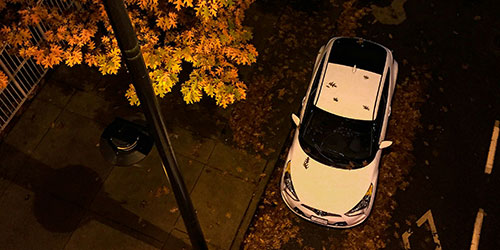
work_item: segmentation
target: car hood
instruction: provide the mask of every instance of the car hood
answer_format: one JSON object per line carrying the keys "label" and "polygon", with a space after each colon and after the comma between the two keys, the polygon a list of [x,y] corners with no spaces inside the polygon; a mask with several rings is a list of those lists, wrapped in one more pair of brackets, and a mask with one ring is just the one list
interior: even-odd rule
{"label": "car hood", "polygon": [[[377,163],[378,156],[368,165],[362,168],[350,170],[331,167],[320,163],[311,158],[304,152],[299,144],[297,136],[289,152],[288,160],[291,160],[291,176],[293,185],[296,193],[301,203],[323,211],[342,215],[350,210],[359,203],[368,190],[371,183],[375,186],[378,172]],[[307,168],[303,165],[307,158],[309,158]]]}

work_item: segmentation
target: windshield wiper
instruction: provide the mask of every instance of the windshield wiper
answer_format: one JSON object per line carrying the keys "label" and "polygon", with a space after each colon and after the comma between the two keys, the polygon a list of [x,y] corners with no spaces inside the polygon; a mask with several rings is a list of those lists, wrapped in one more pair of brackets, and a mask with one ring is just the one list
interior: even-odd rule
{"label": "windshield wiper", "polygon": [[[314,145],[313,143],[314,147],[318,153],[319,154],[326,159],[332,163],[330,164],[336,164],[336,162],[332,159],[324,154],[321,149],[319,145],[315,144]],[[338,152],[334,151],[335,152],[342,156],[344,155]]]}

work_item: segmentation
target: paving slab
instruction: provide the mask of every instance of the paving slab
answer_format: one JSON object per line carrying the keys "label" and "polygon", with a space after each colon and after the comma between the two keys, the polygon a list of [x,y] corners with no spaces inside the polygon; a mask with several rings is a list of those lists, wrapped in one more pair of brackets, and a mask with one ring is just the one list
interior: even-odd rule
{"label": "paving slab", "polygon": [[192,132],[175,126],[169,131],[169,135],[171,143],[175,153],[183,155],[190,158],[195,159],[203,163],[207,163],[210,156],[215,146],[215,140],[208,138],[203,138],[199,136],[195,136]]}
{"label": "paving slab", "polygon": [[73,96],[67,105],[66,109],[72,112],[77,113],[90,119],[97,121],[104,121],[108,117],[113,115],[109,112],[112,103],[102,97],[98,96],[93,92],[77,91]]}
{"label": "paving slab", "polygon": [[98,174],[100,180],[105,180],[112,167],[109,163],[104,160],[99,150],[98,145],[104,126],[84,117],[72,112],[64,110],[54,124],[54,128],[50,129],[33,153],[34,158],[54,169],[60,169],[69,166],[82,166],[91,170]]}
{"label": "paving slab", "polygon": [[33,192],[15,184],[11,184],[0,199],[0,233],[0,245],[2,249],[62,249],[71,236],[71,232],[75,229],[84,214],[83,210],[69,203],[64,202],[49,195],[44,196]]}
{"label": "paving slab", "polygon": [[8,135],[5,141],[11,145],[28,154],[32,153],[35,148],[61,112],[62,109],[52,104],[37,98],[32,102]]}
{"label": "paving slab", "polygon": [[41,99],[45,101],[55,105],[61,108],[64,108],[74,93],[75,89],[71,87],[66,85],[60,84],[51,80],[47,80],[43,85],[41,90],[36,96],[37,99]]}
{"label": "paving slab", "polygon": [[[192,248],[188,234],[179,230],[175,229],[170,233],[170,235],[167,241],[164,245],[162,249],[163,250],[188,250],[192,249]],[[213,250],[221,249],[212,244],[208,243],[207,242],[208,249]]]}
{"label": "paving slab", "polygon": [[0,146],[0,198],[7,188],[14,179],[18,172],[18,164],[24,160],[23,154],[18,153],[19,151],[10,145],[6,143],[2,143]]}
{"label": "paving slab", "polygon": [[[224,173],[218,170],[207,167],[204,170],[191,195],[194,206],[197,210],[198,218],[206,239],[211,244],[222,249],[229,249],[229,248],[250,201],[255,186],[240,179]],[[176,222],[176,228],[184,232],[187,232],[181,218]]]}
{"label": "paving slab", "polygon": [[0,176],[0,196],[1,198],[3,194],[8,187],[11,183],[11,182],[1,175]]}
{"label": "paving slab", "polygon": [[101,79],[102,75],[97,68],[93,67],[89,67],[86,65],[77,65],[70,67],[64,64],[61,64],[55,68],[55,69],[48,73],[46,77],[47,81],[53,81],[62,86],[84,91],[90,91],[94,89]]}
{"label": "paving slab", "polygon": [[108,75],[102,76],[100,80],[97,84],[95,90],[99,96],[103,97],[108,100],[112,100],[113,102],[117,102],[128,103],[127,98],[126,100],[125,94],[130,84],[132,84],[131,76],[130,76],[123,67],[116,75]]}
{"label": "paving slab", "polygon": [[[125,225],[145,233],[161,241],[165,241],[168,235],[174,226],[179,214],[175,198],[161,165],[161,161],[155,147],[147,158],[131,167],[115,167],[108,177],[91,208],[95,212],[102,215],[109,216]],[[200,162],[179,155],[176,157],[188,189],[192,190],[201,173],[203,166]],[[118,205],[109,201],[118,201]],[[123,217],[115,210],[120,210]]]}
{"label": "paving slab", "polygon": [[25,153],[4,142],[5,143],[0,144],[0,178],[4,181],[0,181],[0,196],[9,184],[13,182],[30,189],[33,187],[39,187],[41,182],[46,178],[47,172],[46,170],[50,168],[41,164]]}
{"label": "paving slab", "polygon": [[70,165],[60,168],[53,168],[5,143],[0,146],[0,175],[7,180],[21,186],[29,189],[36,193],[48,193],[59,198],[82,206],[87,207],[99,189],[102,183],[97,173],[90,169],[80,165]]}
{"label": "paving slab", "polygon": [[256,183],[260,177],[264,169],[267,161],[259,156],[250,154],[243,150],[234,148],[230,146],[223,143],[217,143],[214,150],[209,159],[208,164],[210,166],[231,173],[231,174],[251,181],[252,182]]}
{"label": "paving slab", "polygon": [[227,125],[231,112],[231,107],[224,109],[216,105],[214,100],[210,97],[202,98],[200,102],[191,104],[186,104],[180,91],[175,89],[170,93],[166,94],[164,98],[159,99],[159,101],[163,114],[166,119],[167,125],[172,126],[179,126],[192,131],[196,131],[201,136],[216,139],[229,136]]}
{"label": "paving slab", "polygon": [[167,240],[162,248],[162,250],[169,250],[173,249],[184,250],[188,250],[192,249],[190,242],[189,236],[184,232],[180,231],[176,229],[173,229],[170,234],[168,240]]}
{"label": "paving slab", "polygon": [[[23,197],[27,200],[34,199],[33,210],[22,210],[25,212],[33,212],[38,222],[46,229],[50,231],[61,232],[71,232],[75,230],[84,213],[85,208],[89,206],[91,200],[92,200],[102,184],[97,174],[91,170],[82,166],[71,165],[63,168],[54,169],[33,158],[9,145],[5,143],[0,146],[0,153],[2,157],[0,160],[6,182],[9,184],[5,192],[12,186],[18,186],[31,191]],[[11,199],[2,201],[1,209],[5,209],[2,213],[8,214],[9,211],[17,209],[15,205],[16,201]]]}
{"label": "paving slab", "polygon": [[130,106],[126,101],[124,96],[120,96],[120,98],[106,98],[99,94],[101,91],[77,91],[67,105],[66,109],[70,111],[81,115],[105,125],[109,124],[117,117],[123,118],[132,121],[138,120],[145,121],[145,117],[140,107],[134,106]]}
{"label": "paving slab", "polygon": [[91,249],[96,250],[149,250],[159,249],[148,244],[108,225],[96,220],[89,220],[78,228],[74,233],[64,249],[67,250]]}

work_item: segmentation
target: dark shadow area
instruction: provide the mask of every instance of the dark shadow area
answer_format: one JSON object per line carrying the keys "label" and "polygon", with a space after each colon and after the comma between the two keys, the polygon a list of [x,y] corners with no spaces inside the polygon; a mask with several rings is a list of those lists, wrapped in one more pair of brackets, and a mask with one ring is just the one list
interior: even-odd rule
{"label": "dark shadow area", "polygon": [[[91,220],[96,220],[123,233],[156,247],[161,248],[168,237],[169,233],[122,207],[122,203],[111,198],[106,194],[98,196],[96,209],[89,209],[103,183],[98,174],[89,168],[81,165],[71,165],[58,169],[53,169],[7,144],[3,142],[0,146],[0,177],[34,192],[34,197],[26,196],[25,200],[34,199],[33,212],[36,219],[42,227],[49,231],[62,233],[71,232],[84,225]],[[171,237],[170,241],[175,240]]]}
{"label": "dark shadow area", "polygon": [[328,0],[288,0],[288,2],[289,6],[290,6],[296,10],[301,11],[309,12],[320,11],[326,8],[329,8],[331,5]]}
{"label": "dark shadow area", "polygon": [[51,81],[66,89],[68,94],[71,94],[73,88],[74,89],[84,91],[88,91],[94,89],[101,76],[100,72],[95,68],[91,68],[85,65],[77,65],[70,67],[64,64],[61,64],[53,70],[49,70],[45,77],[45,81]]}
{"label": "dark shadow area", "polygon": [[[34,212],[38,222],[48,230],[55,232],[67,232],[74,231],[77,227],[85,209],[89,207],[94,197],[102,185],[102,181],[96,173],[90,169],[80,165],[72,165],[59,169],[49,171],[42,181],[41,186],[32,188],[35,193],[34,202]],[[53,199],[59,199],[70,203],[56,203]]]}

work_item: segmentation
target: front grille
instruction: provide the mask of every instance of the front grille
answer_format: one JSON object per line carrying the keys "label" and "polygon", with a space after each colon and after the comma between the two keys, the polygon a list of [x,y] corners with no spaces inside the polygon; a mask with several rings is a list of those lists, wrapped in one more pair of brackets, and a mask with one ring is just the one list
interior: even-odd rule
{"label": "front grille", "polygon": [[316,209],[304,204],[301,204],[302,206],[315,213],[316,215],[324,217],[322,216],[342,217],[339,215],[331,213]]}
{"label": "front grille", "polygon": [[347,226],[347,223],[345,222],[337,222],[332,224],[334,226]]}
{"label": "front grille", "polygon": [[303,212],[303,211],[298,208],[299,207],[294,207],[293,210],[297,213],[305,217],[307,217]]}

